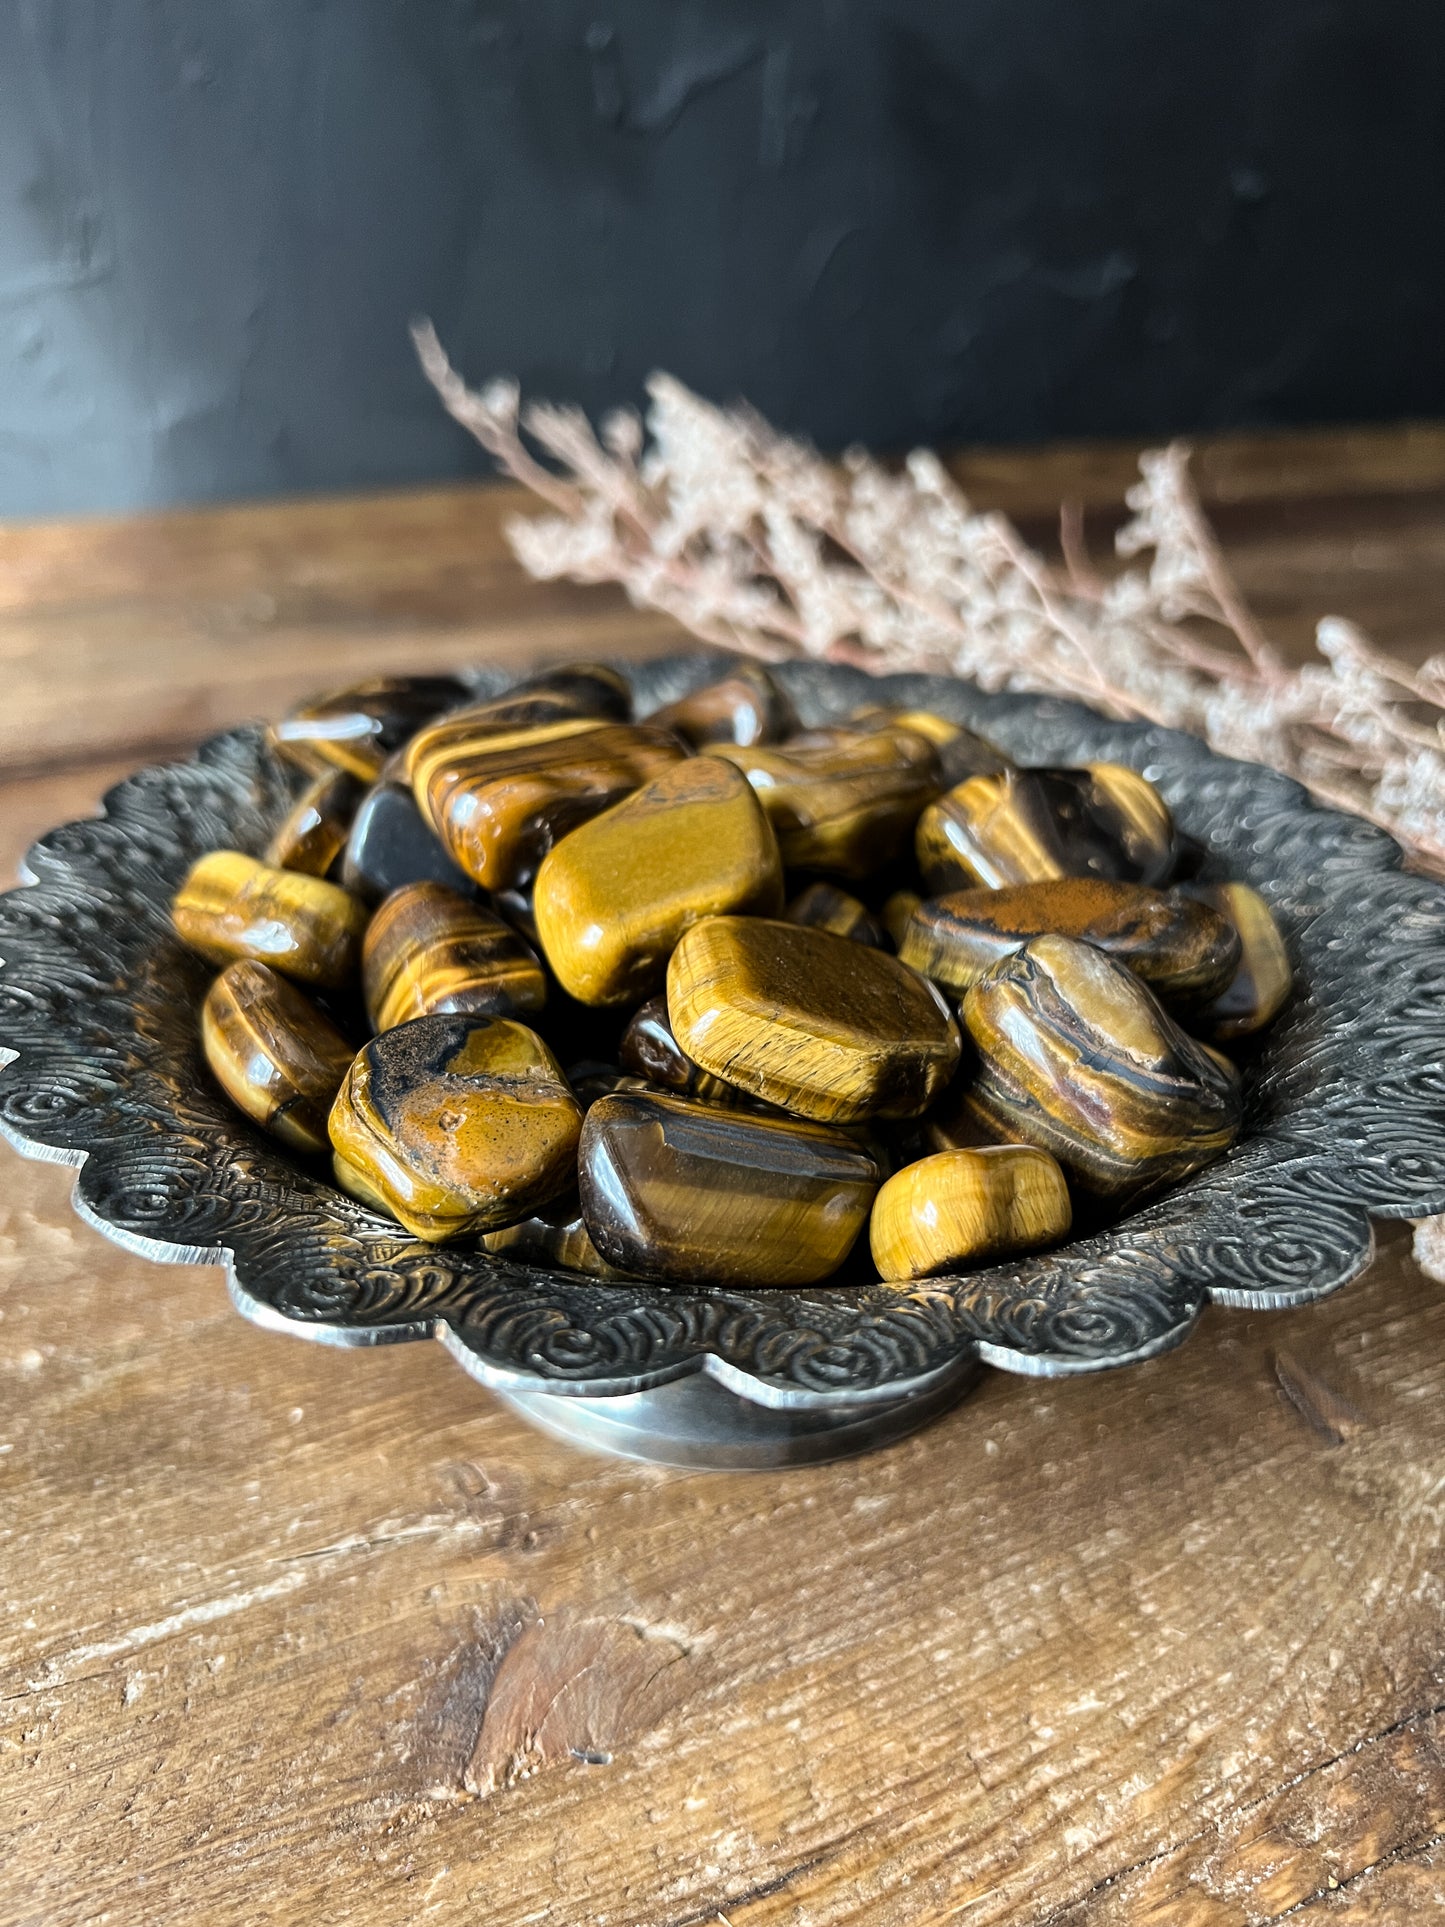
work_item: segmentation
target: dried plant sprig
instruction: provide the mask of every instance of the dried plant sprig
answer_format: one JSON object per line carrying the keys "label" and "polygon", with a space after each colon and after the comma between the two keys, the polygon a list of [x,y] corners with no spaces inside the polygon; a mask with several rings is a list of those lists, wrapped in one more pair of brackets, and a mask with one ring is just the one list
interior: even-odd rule
{"label": "dried plant sprig", "polygon": [[[651,378],[645,431],[634,415],[610,416],[598,437],[579,409],[521,402],[516,383],[497,380],[475,393],[456,375],[429,322],[413,327],[420,360],[446,408],[550,512],[510,521],[507,533],[518,558],[537,578],[619,583],[636,604],[669,613],[701,639],[773,660],[799,654],[886,671],[936,669],[972,678],[987,689],[1074,696],[1110,714],[1190,730],[1222,753],[1265,763],[1297,778],[1322,800],[1354,811],[1394,833],[1421,867],[1445,874],[1445,654],[1412,670],[1375,648],[1353,624],[1332,616],[1318,622],[1316,659],[1291,668],[1259,627],[1228,566],[1189,477],[1184,444],[1142,454],[1116,552],[1138,565],[1106,578],[1089,561],[1078,511],[1061,513],[1061,567],[1033,550],[1004,516],[974,511],[934,453],[917,450],[896,470],[857,450],[832,463],[745,407],[716,408],[664,373]],[[1416,1239],[1419,1262],[1445,1280],[1445,1220],[1426,1220]],[[548,467],[527,448],[524,433],[558,466]]]}

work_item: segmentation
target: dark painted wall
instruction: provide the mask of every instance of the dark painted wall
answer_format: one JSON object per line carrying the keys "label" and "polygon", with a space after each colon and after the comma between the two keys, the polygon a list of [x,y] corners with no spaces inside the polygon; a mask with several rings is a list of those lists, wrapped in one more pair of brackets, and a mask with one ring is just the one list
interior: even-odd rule
{"label": "dark painted wall", "polygon": [[481,465],[420,382],[404,331],[409,314],[428,310],[469,376],[516,371],[532,391],[602,405],[636,397],[647,370],[664,365],[715,397],[741,394],[824,443],[1015,438],[1445,412],[1445,5],[1426,0],[540,0],[5,0],[0,9],[0,511],[29,513],[438,477]]}

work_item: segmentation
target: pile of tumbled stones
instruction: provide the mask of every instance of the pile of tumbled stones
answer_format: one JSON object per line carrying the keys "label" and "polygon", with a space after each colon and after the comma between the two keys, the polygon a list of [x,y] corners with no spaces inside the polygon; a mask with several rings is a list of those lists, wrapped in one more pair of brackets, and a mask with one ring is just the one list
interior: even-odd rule
{"label": "pile of tumbled stones", "polygon": [[1291,967],[1268,906],[1247,885],[1185,881],[1190,853],[1152,783],[1125,765],[1020,768],[976,734],[932,712],[865,706],[845,722],[802,729],[785,690],[762,667],[740,662],[707,687],[635,721],[628,683],[604,665],[568,664],[483,701],[450,677],[381,678],[301,706],[270,732],[273,748],[310,778],[263,857],[219,849],[195,863],[173,903],[177,933],[220,970],[203,1004],[203,1048],[213,1074],[239,1109],[306,1159],[330,1155],[337,1184],[424,1241],[476,1238],[487,1252],[605,1279],[744,1286],[913,1281],[1022,1256],[1134,1207],[1223,1154],[1241,1128],[1240,1074],[1221,1048],[1254,1038],[1288,999]]}

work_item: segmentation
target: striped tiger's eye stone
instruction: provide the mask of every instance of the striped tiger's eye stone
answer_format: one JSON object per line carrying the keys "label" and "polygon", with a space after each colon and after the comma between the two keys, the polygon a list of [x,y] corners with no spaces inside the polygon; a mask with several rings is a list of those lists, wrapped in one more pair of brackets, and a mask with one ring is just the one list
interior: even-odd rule
{"label": "striped tiger's eye stone", "polygon": [[938,752],[942,783],[950,789],[972,775],[997,775],[1013,767],[1009,759],[984,738],[960,724],[926,710],[869,705],[857,710],[851,720],[853,728],[871,731],[901,728],[926,737]]}
{"label": "striped tiger's eye stone", "polygon": [[353,1050],[338,1030],[298,989],[263,963],[240,961],[229,965],[215,980],[203,1004],[201,1026],[203,1049],[211,1070],[231,1101],[254,1121],[299,1152],[317,1154],[328,1149],[327,1116],[352,1060]]}
{"label": "striped tiger's eye stone", "polygon": [[937,990],[893,957],[820,930],[759,918],[717,917],[695,925],[677,945],[667,972],[667,1003],[671,1030],[685,1053],[704,1069],[757,1098],[823,1122],[912,1117],[924,1111],[952,1076],[961,1055],[958,1030]]}
{"label": "striped tiger's eye stone", "polygon": [[341,884],[368,903],[374,903],[405,885],[425,881],[443,884],[472,899],[480,894],[478,886],[455,865],[419,811],[409,788],[388,776],[373,786],[362,799],[350,831],[341,868]]}
{"label": "striped tiger's eye stone", "polygon": [[456,1013],[489,1016],[521,1016],[542,1009],[547,993],[540,962],[506,922],[441,884],[424,881],[402,887],[384,900],[368,925],[362,952],[363,992],[372,1026],[381,1032],[425,1015]]}
{"label": "striped tiger's eye stone", "polygon": [[728,759],[746,774],[772,824],[786,867],[823,871],[849,878],[863,878],[896,856],[905,845],[921,808],[939,793],[942,783],[937,752],[926,738],[908,729],[842,733],[823,741],[795,740],[781,748],[716,745],[707,754]]}
{"label": "striped tiger's eye stone", "polygon": [[1270,1023],[1289,999],[1293,984],[1292,969],[1282,935],[1265,900],[1254,890],[1243,883],[1207,884],[1184,885],[1181,893],[1205,903],[1231,922],[1240,937],[1241,955],[1231,982],[1194,1022],[1194,1027],[1219,1044],[1253,1035]]}
{"label": "striped tiger's eye stone", "polygon": [[1092,944],[1125,964],[1165,1001],[1195,1008],[1218,995],[1233,977],[1240,953],[1234,927],[1205,904],[1138,885],[1075,878],[989,890],[963,890],[921,903],[911,916],[898,952],[904,962],[952,991],[962,992],[991,966],[1042,934],[1057,934]]}
{"label": "striped tiger's eye stone", "polygon": [[830,883],[820,881],[811,884],[789,902],[784,912],[785,921],[828,931],[835,935],[876,948],[886,948],[888,940],[883,927],[861,901]]}
{"label": "striped tiger's eye stone", "polygon": [[171,904],[177,934],[192,948],[219,966],[247,958],[262,962],[301,982],[329,988],[339,988],[355,971],[367,918],[365,906],[339,886],[299,872],[279,869],[239,852],[219,849],[196,861]]}
{"label": "striped tiger's eye stone", "polygon": [[1238,1084],[1169,1018],[1152,994],[1124,965],[1087,944],[1053,935],[1040,937],[990,969],[965,994],[961,1013],[980,1057],[978,1072],[963,1101],[995,1135],[1051,1151],[1076,1185],[1103,1198],[1135,1200],[1181,1179],[1218,1157],[1235,1141],[1242,1119]]}
{"label": "striped tiger's eye stone", "polygon": [[1045,1151],[1022,1145],[1000,1145],[989,1148],[948,1150],[906,1166],[884,1184],[875,1199],[870,1220],[870,1246],[874,1264],[885,1281],[903,1282],[934,1276],[960,1267],[990,1264],[1035,1251],[1062,1240],[1071,1228],[1072,1214],[1067,1186],[1058,1162]]}
{"label": "striped tiger's eye stone", "polygon": [[330,769],[310,782],[275,833],[265,853],[265,861],[275,867],[325,878],[346,843],[361,791],[354,778],[342,770]]}
{"label": "striped tiger's eye stone", "polygon": [[790,697],[761,664],[740,661],[726,676],[654,712],[648,721],[673,731],[694,749],[719,742],[748,746],[778,742],[798,728],[798,719]]}
{"label": "striped tiger's eye stone", "polygon": [[450,855],[467,874],[490,890],[510,889],[530,881],[547,852],[563,836],[683,759],[683,748],[671,734],[645,725],[602,724],[580,717],[510,730],[486,730],[470,744],[443,738],[444,724],[436,733],[423,731],[409,753],[415,800]]}
{"label": "striped tiger's eye stone", "polygon": [[299,749],[365,782],[375,781],[389,754],[440,711],[467,700],[467,686],[451,676],[381,676],[301,704],[272,729],[273,739],[286,755]]}
{"label": "striped tiger's eye stone", "polygon": [[678,1044],[668,1021],[666,998],[660,995],[643,1004],[633,1016],[621,1038],[618,1051],[620,1066],[645,1082],[717,1105],[734,1106],[750,1102],[742,1092],[702,1069],[690,1059]]}
{"label": "striped tiger's eye stone", "polygon": [[669,956],[685,930],[704,917],[728,913],[776,915],[782,905],[782,871],[773,831],[745,777],[729,764],[707,757],[678,763],[563,838],[542,861],[532,901],[539,939],[551,969],[568,994],[589,1005],[629,1004],[661,987]]}
{"label": "striped tiger's eye stone", "polygon": [[881,915],[881,921],[895,949],[901,944],[910,919],[923,900],[918,893],[910,890],[901,890],[890,895],[884,903]]}
{"label": "striped tiger's eye stone", "polygon": [[571,1185],[582,1114],[549,1048],[532,1030],[512,1020],[438,1015],[403,1025],[372,1040],[353,1060],[329,1117],[336,1180],[347,1190],[390,1213],[416,1237],[433,1242],[496,1229],[527,1217]]}
{"label": "striped tiger's eye stone", "polygon": [[694,1285],[701,1280],[727,1286],[799,1286],[823,1280],[843,1262],[865,1220],[879,1180],[877,1165],[868,1151],[841,1133],[789,1119],[725,1110],[672,1094],[632,1092],[603,1097],[587,1113],[578,1160],[583,1219],[602,1256],[621,1269],[663,1282]]}
{"label": "striped tiger's eye stone", "polygon": [[577,698],[562,693],[513,691],[501,696],[450,711],[414,735],[399,754],[397,775],[415,788],[417,771],[424,761],[436,764],[454,753],[474,754],[488,740],[510,739],[524,731],[556,724],[569,725],[574,733],[612,720],[596,713]]}
{"label": "striped tiger's eye stone", "polygon": [[512,696],[548,695],[574,703],[577,713],[624,722],[631,719],[633,711],[631,686],[625,676],[609,665],[590,661],[560,662],[523,680],[506,693]]}
{"label": "striped tiger's eye stone", "polygon": [[537,1213],[515,1224],[483,1235],[480,1242],[487,1253],[538,1265],[557,1266],[589,1276],[615,1280],[627,1276],[605,1260],[595,1246],[583,1220],[579,1198],[574,1190],[540,1209]]}
{"label": "striped tiger's eye stone", "polygon": [[965,887],[990,888],[1085,876],[1155,885],[1167,879],[1174,861],[1175,839],[1171,813],[1151,783],[1123,765],[1095,764],[1078,769],[1030,769],[968,779],[924,810],[917,824],[916,849],[920,870],[934,894]]}

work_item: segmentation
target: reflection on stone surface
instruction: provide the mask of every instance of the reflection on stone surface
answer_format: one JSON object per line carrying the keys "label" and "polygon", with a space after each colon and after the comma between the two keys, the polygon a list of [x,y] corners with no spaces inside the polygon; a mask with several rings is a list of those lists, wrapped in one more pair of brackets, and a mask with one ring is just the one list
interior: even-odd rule
{"label": "reflection on stone surface", "polygon": [[1212,1004],[1197,1017],[1196,1028],[1219,1044],[1249,1037],[1266,1026],[1288,1002],[1293,982],[1292,968],[1281,932],[1266,902],[1254,889],[1242,883],[1182,885],[1182,893],[1210,906],[1233,925],[1240,938],[1241,956],[1233,978]]}
{"label": "reflection on stone surface", "polygon": [[353,1057],[352,1047],[333,1024],[293,985],[263,963],[240,961],[230,964],[213,982],[202,1007],[201,1032],[206,1061],[227,1095],[248,1116],[297,1151],[314,1155],[327,1150],[327,1115]]}
{"label": "reflection on stone surface", "polygon": [[608,1261],[632,1273],[670,1283],[694,1284],[701,1279],[732,1286],[798,1286],[820,1281],[841,1265],[865,1220],[880,1176],[869,1152],[842,1133],[790,1119],[722,1109],[672,1094],[632,1092],[606,1096],[588,1110],[578,1167],[583,1215],[595,1245]]}
{"label": "reflection on stone surface", "polygon": [[361,791],[355,779],[344,771],[329,769],[309,783],[271,839],[263,859],[272,866],[325,878],[345,845]]}
{"label": "reflection on stone surface", "polygon": [[1176,842],[1171,813],[1150,782],[1126,766],[1100,763],[1077,769],[1038,768],[970,778],[921,812],[914,841],[920,870],[934,894],[975,886],[992,888],[1071,877],[1090,877],[1154,884],[1165,882],[1172,871]]}
{"label": "reflection on stone surface", "polygon": [[423,881],[442,883],[474,899],[479,893],[478,887],[452,860],[418,810],[409,787],[388,777],[371,786],[359,805],[349,836],[340,874],[343,885],[364,900],[373,903],[406,884]]}
{"label": "reflection on stone surface", "polygon": [[468,691],[462,682],[450,676],[378,676],[296,706],[285,719],[273,726],[272,738],[280,752],[314,768],[314,758],[347,772],[364,783],[378,778],[388,755],[438,712],[465,701]]}
{"label": "reflection on stone surface", "polygon": [[545,977],[537,959],[508,923],[441,884],[419,881],[392,893],[377,909],[367,930],[362,953],[363,988],[368,1014],[375,1029],[386,1030],[416,1018],[441,1012],[494,1016],[523,1016],[542,1009],[546,996]]}
{"label": "reflection on stone surface", "polygon": [[870,1221],[870,1246],[874,1263],[884,1281],[912,1281],[961,1267],[997,1263],[1061,1241],[1071,1228],[1072,1212],[1064,1174],[1050,1153],[1026,1145],[997,1145],[987,1149],[950,1149],[905,1166],[883,1185],[875,1200]]}
{"label": "reflection on stone surface", "polygon": [[301,982],[331,988],[342,986],[355,970],[367,914],[365,906],[339,886],[295,871],[281,870],[237,851],[217,850],[197,860],[173,900],[172,911],[177,934],[194,949],[219,966],[244,957],[263,962]]}
{"label": "reflection on stone surface", "polygon": [[740,661],[723,677],[654,712],[647,721],[675,732],[694,749],[715,743],[732,743],[744,746],[775,743],[797,729],[797,715],[786,692],[761,664]]}
{"label": "reflection on stone surface", "polygon": [[936,989],[891,956],[822,931],[766,919],[716,917],[694,926],[676,947],[667,974],[667,1006],[672,1032],[687,1055],[706,1070],[758,1098],[820,1121],[907,1117],[921,1113],[950,1079],[959,1059],[959,1032]]}

